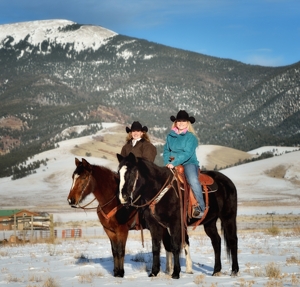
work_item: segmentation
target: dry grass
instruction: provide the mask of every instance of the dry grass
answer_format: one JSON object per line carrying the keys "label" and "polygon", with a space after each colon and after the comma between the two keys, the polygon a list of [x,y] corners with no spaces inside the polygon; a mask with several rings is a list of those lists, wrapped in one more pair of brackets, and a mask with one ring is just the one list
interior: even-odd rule
{"label": "dry grass", "polygon": [[272,262],[268,263],[265,267],[265,272],[267,277],[274,279],[281,279],[282,277],[280,268],[276,263]]}
{"label": "dry grass", "polygon": [[292,256],[286,259],[286,263],[289,265],[295,265],[293,264],[297,265],[300,265],[300,258],[294,257],[296,256]]}
{"label": "dry grass", "polygon": [[87,272],[83,272],[77,275],[78,279],[79,282],[82,283],[92,283],[94,278],[97,277],[102,277],[105,275],[100,271],[91,271]]}
{"label": "dry grass", "polygon": [[268,234],[274,236],[276,236],[280,234],[280,229],[276,226],[274,226],[269,228],[266,230],[267,235]]}
{"label": "dry grass", "polygon": [[48,278],[44,281],[42,286],[45,287],[60,287],[60,286],[57,281],[57,280],[51,277]]}
{"label": "dry grass", "polygon": [[253,286],[254,283],[255,285],[255,281],[253,280],[247,280],[243,278],[242,278],[238,280],[238,284],[240,284],[237,286],[244,287],[249,287]]}
{"label": "dry grass", "polygon": [[204,283],[205,281],[206,276],[203,274],[202,274],[195,276],[195,277],[193,281],[196,285],[199,285]]}

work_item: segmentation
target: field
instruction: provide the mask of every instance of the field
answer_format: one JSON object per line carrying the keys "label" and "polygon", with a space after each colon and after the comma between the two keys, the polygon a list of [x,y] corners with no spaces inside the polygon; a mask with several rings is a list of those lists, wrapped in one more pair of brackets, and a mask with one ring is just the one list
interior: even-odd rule
{"label": "field", "polygon": [[[181,278],[173,281],[168,274],[164,273],[165,257],[163,250],[161,255],[162,268],[158,278],[147,278],[151,262],[151,243],[149,234],[145,231],[145,246],[142,246],[140,232],[132,231],[127,242],[125,262],[126,278],[114,278],[112,274],[113,264],[109,241],[97,219],[95,211],[86,212],[72,209],[66,202],[71,183],[71,177],[75,168],[74,157],[84,157],[91,163],[105,166],[117,171],[117,164],[115,153],[119,152],[126,136],[124,126],[108,123],[103,130],[91,136],[60,142],[58,148],[35,156],[31,161],[48,158],[47,165],[28,177],[13,181],[9,178],[0,178],[1,209],[26,209],[53,213],[58,236],[54,241],[39,239],[28,243],[0,244],[0,285],[29,287],[113,286],[117,285],[128,286],[148,285],[161,286],[201,286],[205,287],[232,286],[248,287],[253,286],[300,286],[300,245],[299,241],[300,231],[300,181],[299,176],[300,152],[291,147],[266,147],[247,153],[217,146],[199,146],[197,153],[201,164],[213,168],[217,166],[230,165],[240,160],[253,157],[267,150],[278,150],[279,154],[271,158],[220,170],[235,183],[238,193],[238,211],[237,222],[238,228],[240,273],[238,277],[230,277],[230,264],[222,242],[222,273],[217,277],[211,276],[214,260],[213,252],[209,238],[204,233],[202,225],[195,230],[189,229],[194,275],[186,274],[184,255],[181,260],[182,267]],[[61,237],[62,229],[82,228],[82,238],[65,239]],[[8,238],[10,233],[0,232],[0,240]],[[86,201],[93,200],[92,195]]]}
{"label": "field", "polygon": [[[0,286],[45,287],[98,286],[138,286],[142,285],[165,286],[201,286],[205,287],[232,286],[250,287],[255,286],[262,287],[300,286],[300,246],[299,242],[300,226],[286,229],[272,228],[260,228],[260,231],[251,229],[239,230],[239,258],[240,272],[238,277],[230,277],[230,262],[227,258],[222,243],[222,272],[216,277],[211,276],[214,262],[213,251],[209,239],[204,233],[202,227],[198,228],[194,231],[189,231],[190,237],[191,254],[193,263],[193,274],[185,274],[185,256],[181,254],[181,277],[178,281],[171,279],[170,275],[164,272],[166,259],[164,249],[161,253],[161,271],[155,279],[147,276],[151,268],[152,261],[150,236],[148,232],[144,231],[144,247],[142,246],[141,235],[138,231],[131,231],[127,243],[125,262],[125,278],[116,278],[112,276],[113,263],[109,240],[104,234],[100,234],[74,239],[56,239],[55,242],[46,240],[35,243],[4,245],[0,246]],[[256,217],[246,217],[251,221],[256,221]]]}

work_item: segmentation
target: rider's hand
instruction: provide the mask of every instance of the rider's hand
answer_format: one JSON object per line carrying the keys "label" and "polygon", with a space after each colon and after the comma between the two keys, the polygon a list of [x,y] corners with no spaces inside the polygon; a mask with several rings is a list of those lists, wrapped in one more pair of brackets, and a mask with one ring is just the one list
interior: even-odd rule
{"label": "rider's hand", "polygon": [[169,169],[173,169],[175,167],[170,163],[165,166],[169,168]]}

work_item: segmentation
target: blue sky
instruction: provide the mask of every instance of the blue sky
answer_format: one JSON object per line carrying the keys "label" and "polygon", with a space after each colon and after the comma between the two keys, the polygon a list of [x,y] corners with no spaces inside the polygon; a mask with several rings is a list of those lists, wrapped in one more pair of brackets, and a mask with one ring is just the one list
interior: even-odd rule
{"label": "blue sky", "polygon": [[120,34],[135,37],[178,48],[221,58],[227,58],[250,64],[256,64],[266,66],[282,66],[292,64],[300,61],[300,0],[144,0],[36,0],[0,0],[0,24],[6,24],[18,22],[49,19],[66,19],[82,24],[92,24],[101,26]]}

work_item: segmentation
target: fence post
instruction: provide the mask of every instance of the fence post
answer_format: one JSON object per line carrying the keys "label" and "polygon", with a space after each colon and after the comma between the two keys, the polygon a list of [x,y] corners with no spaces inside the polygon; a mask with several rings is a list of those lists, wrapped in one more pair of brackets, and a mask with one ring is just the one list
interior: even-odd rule
{"label": "fence post", "polygon": [[30,241],[32,244],[33,240],[33,215],[31,215],[31,232]]}
{"label": "fence post", "polygon": [[54,236],[54,227],[53,214],[50,214],[50,237],[53,242],[54,242],[55,237]]}
{"label": "fence post", "polygon": [[15,246],[17,243],[17,237],[16,233],[17,223],[16,218],[16,214],[14,214],[14,235],[16,240],[15,241]]}

